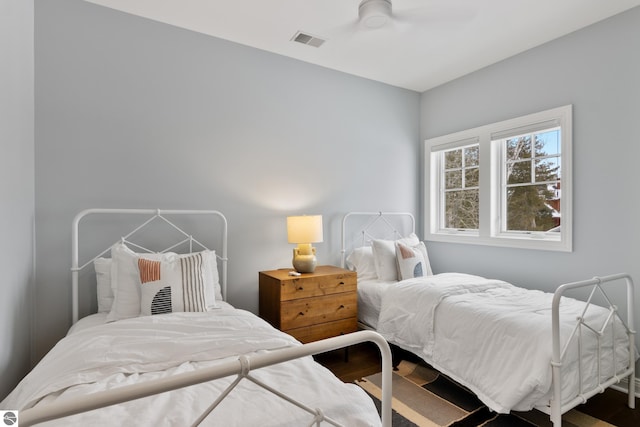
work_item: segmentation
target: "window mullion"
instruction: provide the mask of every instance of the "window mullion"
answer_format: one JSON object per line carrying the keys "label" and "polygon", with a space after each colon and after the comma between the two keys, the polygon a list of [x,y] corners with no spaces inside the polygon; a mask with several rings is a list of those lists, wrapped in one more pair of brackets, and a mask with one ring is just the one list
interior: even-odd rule
{"label": "window mullion", "polygon": [[488,136],[486,134],[479,137],[479,224],[478,235],[482,238],[490,238],[495,218],[494,212],[495,198],[497,196],[493,190],[496,177],[493,171],[494,155]]}

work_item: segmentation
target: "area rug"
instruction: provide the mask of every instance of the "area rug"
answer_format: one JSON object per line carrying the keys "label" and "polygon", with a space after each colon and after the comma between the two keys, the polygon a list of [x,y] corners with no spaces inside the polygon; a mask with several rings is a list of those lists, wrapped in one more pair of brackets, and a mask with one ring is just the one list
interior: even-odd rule
{"label": "area rug", "polygon": [[[392,427],[478,427],[531,427],[535,426],[544,427],[552,425],[548,415],[536,410],[506,414],[497,414],[489,410],[473,393],[426,365],[403,360],[393,374],[392,387],[393,391],[392,406],[393,410]],[[573,409],[563,416],[563,427],[612,427],[612,425]],[[355,382],[371,395],[380,410],[381,387],[381,374],[377,373]]]}

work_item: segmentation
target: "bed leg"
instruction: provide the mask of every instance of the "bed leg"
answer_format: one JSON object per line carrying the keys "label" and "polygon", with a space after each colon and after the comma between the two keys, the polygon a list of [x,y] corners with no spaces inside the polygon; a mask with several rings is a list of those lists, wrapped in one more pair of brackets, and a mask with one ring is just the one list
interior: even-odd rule
{"label": "bed leg", "polygon": [[[628,378],[628,407],[635,410],[635,394],[636,390],[635,383],[636,379],[635,358],[636,351],[635,344],[635,331],[629,334],[629,352],[630,358],[629,363],[631,367],[632,371]],[[630,295],[633,297],[633,294]]]}
{"label": "bed leg", "polygon": [[635,409],[635,374],[629,376],[628,379],[628,407],[632,409]]}
{"label": "bed leg", "polygon": [[392,357],[392,365],[393,371],[399,371],[398,367],[401,362],[402,362],[403,358],[403,353],[404,351],[399,347],[393,344],[389,344],[390,346]]}
{"label": "bed leg", "polygon": [[561,403],[556,396],[561,396],[561,389],[558,384],[557,376],[554,375],[555,379],[553,380],[554,398],[550,402],[550,420],[552,423],[553,427],[562,427],[562,410]]}
{"label": "bed leg", "polygon": [[562,397],[561,388],[561,377],[560,373],[561,363],[552,363],[552,381],[553,397],[550,403],[550,419],[554,427],[562,427],[562,410],[561,395]]}

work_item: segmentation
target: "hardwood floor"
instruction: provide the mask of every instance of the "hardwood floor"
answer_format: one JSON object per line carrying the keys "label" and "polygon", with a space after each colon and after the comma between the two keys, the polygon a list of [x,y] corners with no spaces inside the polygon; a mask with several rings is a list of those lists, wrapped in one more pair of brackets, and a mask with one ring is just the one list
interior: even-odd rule
{"label": "hardwood floor", "polygon": [[[342,349],[315,356],[316,360],[329,369],[344,382],[352,382],[363,377],[373,374],[381,370],[381,365],[379,351],[375,345],[370,343],[365,343],[348,348],[348,361],[345,361],[345,353]],[[577,409],[582,412],[620,427],[640,427],[640,402],[636,397],[636,409],[630,409],[627,405],[627,394],[609,388],[603,393],[592,397],[586,404],[580,405]]]}
{"label": "hardwood floor", "polygon": [[352,382],[381,371],[381,363],[379,351],[375,344],[365,343],[349,347],[348,352],[348,362],[345,362],[345,352],[341,350],[332,351],[314,356],[315,359],[334,373],[339,378],[345,382]]}

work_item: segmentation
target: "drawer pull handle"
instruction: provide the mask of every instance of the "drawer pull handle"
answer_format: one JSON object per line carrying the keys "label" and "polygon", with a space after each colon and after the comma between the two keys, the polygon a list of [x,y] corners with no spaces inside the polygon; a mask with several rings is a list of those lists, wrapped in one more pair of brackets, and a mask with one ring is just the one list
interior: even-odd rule
{"label": "drawer pull handle", "polygon": [[340,305],[338,309],[342,309],[346,307],[344,305]]}
{"label": "drawer pull handle", "polygon": [[302,291],[305,289],[301,286],[300,285],[297,289],[297,290]]}
{"label": "drawer pull handle", "polygon": [[304,313],[303,312],[299,312],[298,315],[300,316],[304,316]]}
{"label": "drawer pull handle", "polygon": [[340,287],[341,286],[344,286],[345,283],[343,282],[339,282]]}

